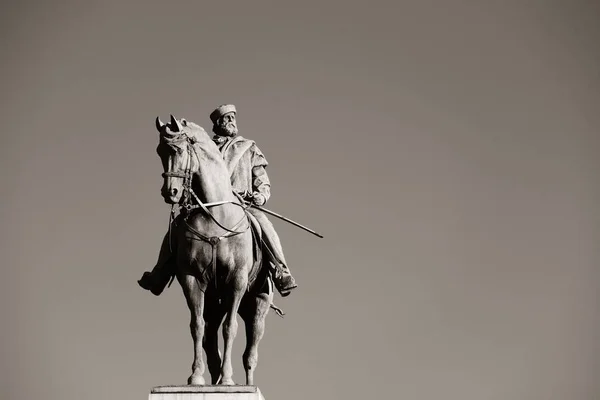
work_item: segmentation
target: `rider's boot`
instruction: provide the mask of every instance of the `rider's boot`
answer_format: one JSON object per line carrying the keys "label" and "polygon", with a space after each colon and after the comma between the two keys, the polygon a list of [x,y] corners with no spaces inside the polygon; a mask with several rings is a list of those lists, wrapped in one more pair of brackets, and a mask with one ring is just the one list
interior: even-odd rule
{"label": "rider's boot", "polygon": [[279,262],[270,262],[271,267],[273,272],[273,280],[276,287],[282,297],[288,296],[292,291],[294,289],[298,287],[295,280],[286,264]]}
{"label": "rider's boot", "polygon": [[163,291],[173,276],[174,274],[174,269],[171,250],[170,249],[168,233],[163,240],[159,254],[158,260],[156,265],[150,272],[146,271],[138,282],[139,286],[149,291],[156,296],[159,296]]}
{"label": "rider's boot", "polygon": [[270,226],[264,229],[267,224],[263,224],[263,238],[266,249],[267,262],[271,269],[274,284],[282,297],[286,297],[298,286],[293,277],[285,259],[280,241],[274,229],[269,229]]}

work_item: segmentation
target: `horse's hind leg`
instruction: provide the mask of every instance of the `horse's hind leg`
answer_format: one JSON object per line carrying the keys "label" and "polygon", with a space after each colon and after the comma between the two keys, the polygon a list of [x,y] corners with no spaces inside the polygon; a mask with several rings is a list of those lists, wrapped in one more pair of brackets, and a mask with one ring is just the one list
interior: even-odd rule
{"label": "horse's hind leg", "polygon": [[237,321],[237,315],[240,303],[247,287],[248,276],[239,274],[233,278],[229,288],[231,295],[228,300],[227,304],[227,315],[224,322],[223,329],[224,348],[223,361],[221,372],[222,379],[220,384],[227,385],[234,385],[233,377],[232,358],[233,342],[237,333],[238,324]]}
{"label": "horse's hind leg", "polygon": [[211,377],[212,384],[217,384],[221,371],[221,354],[218,345],[218,330],[225,314],[225,309],[223,305],[219,304],[218,300],[211,297],[211,301],[205,305],[204,317],[205,323],[205,332],[203,344],[207,359],[207,364]]}
{"label": "horse's hind leg", "polygon": [[258,349],[259,343],[264,334],[266,317],[269,310],[272,297],[265,293],[254,296],[246,297],[240,313],[245,323],[246,329],[246,347],[243,356],[243,362],[246,373],[246,385],[254,385],[254,373],[256,369],[258,360]]}
{"label": "horse's hind leg", "polygon": [[192,366],[192,373],[188,380],[188,384],[193,385],[204,385],[205,381],[203,377],[205,366],[204,367],[202,348],[204,329],[204,320],[203,316],[204,302],[204,294],[200,289],[198,282],[194,276],[190,275],[178,275],[178,279],[181,285],[189,308],[191,313],[190,328],[194,346],[194,358]]}

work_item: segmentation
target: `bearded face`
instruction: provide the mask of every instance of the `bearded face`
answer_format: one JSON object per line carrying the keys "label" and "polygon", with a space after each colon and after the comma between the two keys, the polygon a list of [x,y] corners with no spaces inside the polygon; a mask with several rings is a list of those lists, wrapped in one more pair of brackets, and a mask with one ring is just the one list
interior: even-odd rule
{"label": "bearded face", "polygon": [[218,121],[216,125],[214,126],[213,130],[217,135],[233,137],[233,136],[237,135],[238,131],[236,117],[234,112],[223,115]]}

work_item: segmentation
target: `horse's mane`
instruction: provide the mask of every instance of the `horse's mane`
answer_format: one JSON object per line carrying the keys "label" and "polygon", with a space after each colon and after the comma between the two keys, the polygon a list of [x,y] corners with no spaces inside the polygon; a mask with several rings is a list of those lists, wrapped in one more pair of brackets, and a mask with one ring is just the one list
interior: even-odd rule
{"label": "horse's mane", "polygon": [[190,128],[191,137],[199,141],[206,139],[210,139],[209,135],[208,134],[204,128],[197,124],[191,121],[188,121],[184,119],[179,120],[183,126],[186,127]]}
{"label": "horse's mane", "polygon": [[163,129],[159,129],[160,136],[160,142],[165,144],[173,148],[178,148],[184,145],[185,141],[190,140],[193,145],[202,144],[203,146],[207,143],[211,143],[214,144],[210,137],[204,128],[193,122],[182,118],[177,120],[183,129],[180,132],[172,123],[166,124]]}

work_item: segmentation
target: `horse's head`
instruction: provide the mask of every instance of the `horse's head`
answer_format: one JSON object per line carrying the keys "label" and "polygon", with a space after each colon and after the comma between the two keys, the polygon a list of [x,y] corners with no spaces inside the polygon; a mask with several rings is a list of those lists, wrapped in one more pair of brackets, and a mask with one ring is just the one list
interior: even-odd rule
{"label": "horse's head", "polygon": [[156,127],[159,132],[159,143],[156,150],[161,159],[164,171],[163,175],[164,181],[161,191],[164,201],[170,204],[176,204],[180,202],[185,191],[190,188],[192,178],[199,169],[200,163],[198,150],[210,146],[216,147],[205,130],[195,123],[182,119],[178,120],[171,115],[170,121],[164,125],[158,116],[156,122]]}

